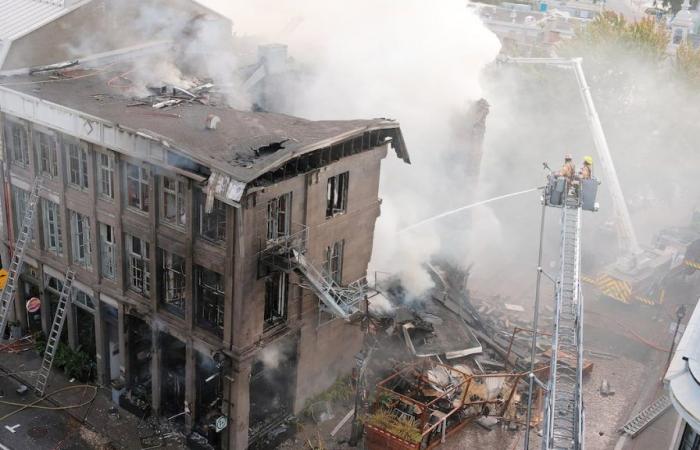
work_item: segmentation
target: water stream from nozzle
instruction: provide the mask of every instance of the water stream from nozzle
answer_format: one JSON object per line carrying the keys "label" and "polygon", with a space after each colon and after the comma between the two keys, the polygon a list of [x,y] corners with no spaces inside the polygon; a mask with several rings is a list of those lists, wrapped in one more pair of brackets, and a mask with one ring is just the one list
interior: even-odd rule
{"label": "water stream from nozzle", "polygon": [[521,191],[503,195],[480,201],[464,206],[452,210],[430,217],[400,230],[398,233],[403,233],[421,226],[425,224],[457,213],[474,207],[479,206],[500,200],[521,195],[540,190],[540,187],[536,187],[531,189]]}

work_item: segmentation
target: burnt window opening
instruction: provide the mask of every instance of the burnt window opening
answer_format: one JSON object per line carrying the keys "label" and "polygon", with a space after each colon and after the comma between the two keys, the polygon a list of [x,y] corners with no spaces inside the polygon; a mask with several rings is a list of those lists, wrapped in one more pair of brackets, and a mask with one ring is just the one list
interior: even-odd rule
{"label": "burnt window opening", "polygon": [[71,250],[73,262],[87,269],[91,268],[91,253],[90,230],[90,226],[89,217],[85,216],[74,211],[70,211],[71,231]]}
{"label": "burnt window opening", "polygon": [[195,192],[196,209],[195,210],[197,215],[196,222],[196,229],[199,236],[213,243],[223,243],[226,239],[226,228],[227,224],[226,217],[226,205],[222,202],[216,199],[213,200],[211,212],[209,213],[206,212],[206,195],[200,189]]}
{"label": "burnt window opening", "polygon": [[340,285],[342,281],[343,258],[344,254],[344,240],[334,242],[334,243],[326,248],[326,257],[324,265],[324,269],[327,276],[336,283]]}
{"label": "burnt window opening", "polygon": [[108,199],[114,199],[114,156],[110,154],[98,153],[98,191],[101,196]]}
{"label": "burnt window opening", "polygon": [[349,180],[349,172],[345,172],[329,178],[327,184],[327,199],[326,218],[330,218],[336,215],[343,214],[346,212],[347,208],[348,186]]}
{"label": "burnt window opening", "polygon": [[198,266],[195,271],[196,275],[196,318],[198,325],[210,330],[221,336],[223,335],[224,319],[224,287],[223,278],[220,274]]}
{"label": "burnt window opening", "polygon": [[34,139],[40,173],[49,177],[50,178],[54,178],[58,176],[58,153],[55,135],[35,130],[34,133]]}
{"label": "burnt window opening", "polygon": [[101,260],[101,273],[103,277],[114,280],[116,271],[115,269],[116,265],[116,243],[113,226],[101,223],[99,225],[100,250]]}
{"label": "burnt window opening", "polygon": [[152,376],[151,367],[153,344],[152,340],[153,334],[149,325],[138,317],[131,315],[126,315],[126,323],[125,332],[128,337],[128,350],[125,356],[129,359],[128,384],[128,392],[122,395],[120,402],[129,405],[126,409],[138,412],[142,415],[146,414],[149,410],[152,397]]}
{"label": "burnt window opening", "polygon": [[269,199],[267,207],[267,240],[273,240],[289,236],[291,229],[291,215],[292,193],[290,192],[270,200]]}
{"label": "burnt window opening", "polygon": [[63,137],[63,147],[64,153],[68,155],[69,161],[69,183],[73,186],[84,190],[88,189],[88,159],[87,150],[84,145],[77,141],[66,137]]}
{"label": "burnt window opening", "polygon": [[166,223],[182,228],[186,225],[186,212],[185,201],[186,191],[184,182],[174,177],[162,176],[161,181],[162,202],[161,203],[161,220]]}
{"label": "burnt window opening", "polygon": [[63,256],[62,235],[62,231],[59,205],[47,199],[42,199],[44,242],[45,250],[57,256]]}
{"label": "burnt window opening", "polygon": [[288,275],[283,272],[273,274],[266,280],[265,291],[265,310],[264,314],[265,328],[270,328],[286,321],[287,317],[288,291]]}
{"label": "burnt window opening", "polygon": [[131,163],[126,163],[127,204],[128,206],[145,212],[149,212],[149,190],[150,174],[148,169]]}
{"label": "burnt window opening", "polygon": [[131,235],[126,235],[127,272],[128,274],[128,285],[130,289],[144,296],[148,296],[150,292],[150,252],[149,243],[145,242],[139,238]]}
{"label": "burnt window opening", "polygon": [[6,120],[5,123],[5,147],[8,151],[7,152],[11,157],[13,163],[24,167],[28,167],[29,163],[28,134],[26,129],[22,124]]}
{"label": "burnt window opening", "polygon": [[185,288],[186,284],[185,271],[185,259],[178,255],[159,249],[159,262],[158,281],[160,288],[160,303],[168,310],[181,317],[184,317],[185,311]]}

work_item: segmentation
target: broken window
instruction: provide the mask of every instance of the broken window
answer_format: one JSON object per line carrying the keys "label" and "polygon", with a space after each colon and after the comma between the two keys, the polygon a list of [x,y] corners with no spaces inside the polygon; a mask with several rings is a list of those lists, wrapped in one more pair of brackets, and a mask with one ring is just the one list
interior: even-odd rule
{"label": "broken window", "polygon": [[70,211],[71,231],[71,242],[73,262],[74,262],[86,268],[91,268],[91,255],[90,228],[89,217],[78,213],[74,211]]}
{"label": "broken window", "polygon": [[98,157],[98,184],[99,194],[106,198],[113,199],[114,197],[114,159],[113,155],[102,153],[97,153]]}
{"label": "broken window", "polygon": [[101,223],[99,224],[100,240],[101,266],[101,272],[103,277],[115,280],[115,275],[116,247],[116,243],[113,226]]}
{"label": "broken window", "polygon": [[58,175],[58,154],[56,146],[56,140],[54,135],[35,130],[34,133],[34,141],[38,159],[39,172],[52,178],[57,177]]}
{"label": "broken window", "polygon": [[161,219],[165,222],[174,225],[182,227],[186,224],[185,201],[185,183],[173,177],[161,176],[162,201],[161,210]]}
{"label": "broken window", "polygon": [[159,257],[160,261],[159,265],[158,280],[160,288],[161,304],[174,313],[184,317],[185,311],[185,259],[180,256],[171,253],[159,248]]}
{"label": "broken window", "polygon": [[29,201],[30,196],[30,192],[12,185],[12,199],[14,207],[13,222],[15,238],[19,236],[26,211],[26,207]]}
{"label": "broken window", "polygon": [[43,219],[44,241],[45,249],[50,252],[58,256],[63,255],[60,209],[59,205],[47,199],[42,199]]}
{"label": "broken window", "polygon": [[265,300],[265,311],[264,313],[265,327],[271,327],[285,321],[287,316],[287,303],[288,275],[283,272],[272,274],[266,281]]}
{"label": "broken window", "polygon": [[344,240],[342,240],[334,243],[326,248],[326,259],[324,264],[324,268],[327,276],[338,284],[341,284],[342,278],[343,255],[344,251]]}
{"label": "broken window", "polygon": [[6,120],[5,123],[5,146],[8,151],[7,154],[9,154],[13,163],[26,167],[29,165],[29,161],[28,138],[26,129],[22,124]]}
{"label": "broken window", "polygon": [[329,178],[327,184],[327,202],[326,217],[329,218],[339,214],[346,213],[347,203],[349,172],[345,172],[343,173]]}
{"label": "broken window", "polygon": [[94,313],[95,307],[94,302],[92,296],[73,286],[71,293],[71,298],[73,303]]}
{"label": "broken window", "polygon": [[88,173],[87,150],[84,145],[77,141],[65,137],[63,141],[64,152],[68,154],[69,160],[69,183],[82,189],[88,189]]}
{"label": "broken window", "polygon": [[221,201],[214,199],[211,211],[208,215],[205,210],[206,206],[206,195],[201,191],[196,192],[197,206],[197,216],[198,234],[205,239],[215,242],[223,242],[226,238],[226,205]]}
{"label": "broken window", "polygon": [[196,269],[196,315],[198,324],[205,327],[214,330],[218,335],[223,335],[224,319],[224,289],[223,278],[220,274],[198,266]]}
{"label": "broken window", "polygon": [[150,260],[149,243],[145,242],[139,238],[131,235],[126,235],[126,247],[128,271],[128,282],[130,289],[143,295],[148,296],[150,292],[150,269],[149,264]]}
{"label": "broken window", "polygon": [[291,192],[268,201],[267,210],[267,240],[273,240],[290,235],[291,223],[291,210],[292,194]]}
{"label": "broken window", "polygon": [[127,191],[127,201],[128,206],[147,212],[149,211],[149,183],[150,175],[148,169],[140,166],[129,163],[126,163]]}

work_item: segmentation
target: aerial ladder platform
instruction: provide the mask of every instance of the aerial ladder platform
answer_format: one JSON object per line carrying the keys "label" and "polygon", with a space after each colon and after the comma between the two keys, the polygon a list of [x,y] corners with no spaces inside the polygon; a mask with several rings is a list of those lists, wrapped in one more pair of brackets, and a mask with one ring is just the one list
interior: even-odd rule
{"label": "aerial ladder platform", "polygon": [[308,228],[304,227],[301,231],[287,236],[283,236],[267,241],[264,248],[260,253],[261,272],[275,271],[292,272],[298,273],[305,282],[301,286],[314,292],[321,302],[321,310],[334,316],[350,322],[360,311],[359,303],[367,296],[367,284],[364,278],[353,282],[343,287],[324,270],[317,267],[307,255],[306,246],[308,234]]}

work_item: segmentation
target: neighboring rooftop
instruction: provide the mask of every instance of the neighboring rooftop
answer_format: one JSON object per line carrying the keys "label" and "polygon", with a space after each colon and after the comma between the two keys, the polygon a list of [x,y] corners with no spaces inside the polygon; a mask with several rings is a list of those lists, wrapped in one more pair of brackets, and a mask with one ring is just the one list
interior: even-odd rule
{"label": "neighboring rooftop", "polygon": [[[3,91],[14,91],[91,116],[114,126],[162,143],[167,148],[177,150],[203,165],[228,175],[239,182],[248,183],[298,156],[364,135],[374,130],[372,146],[382,143],[387,137],[393,139],[393,145],[401,157],[408,161],[398,123],[387,119],[324,121],[313,121],[276,113],[233,110],[211,93],[194,94],[186,90],[160,95],[134,97],[126,92],[129,81],[127,77],[119,77],[129,71],[129,66],[122,64],[111,64],[99,69],[66,69],[58,75],[53,71],[35,75],[18,75],[0,78],[0,101]],[[220,120],[215,129],[207,129],[205,124],[215,116]],[[161,106],[164,101],[178,104]]]}

